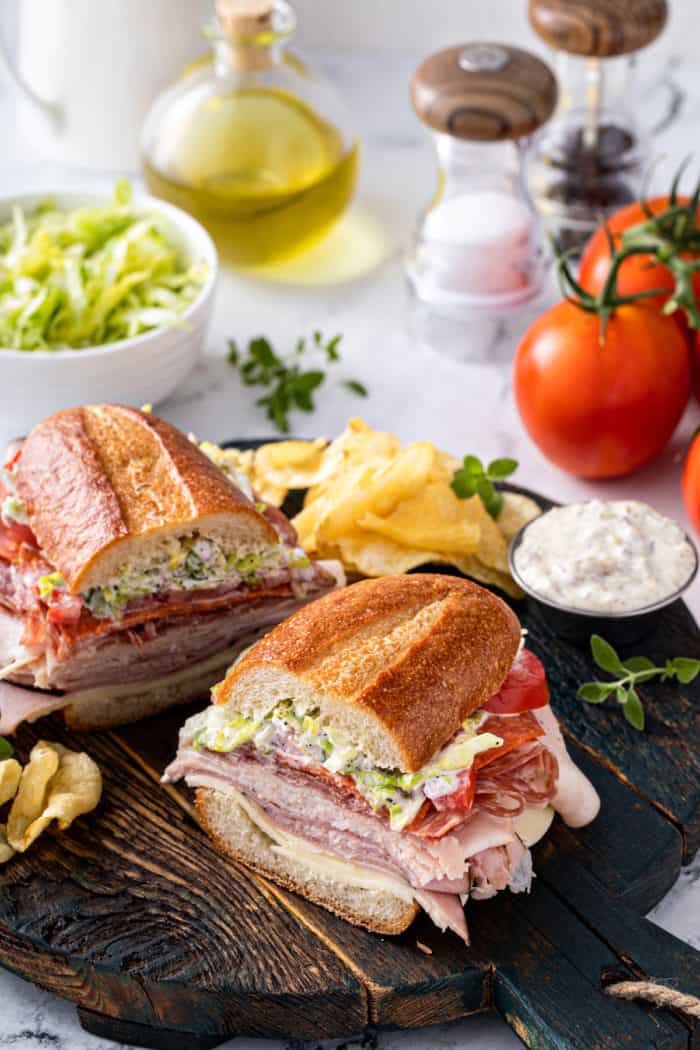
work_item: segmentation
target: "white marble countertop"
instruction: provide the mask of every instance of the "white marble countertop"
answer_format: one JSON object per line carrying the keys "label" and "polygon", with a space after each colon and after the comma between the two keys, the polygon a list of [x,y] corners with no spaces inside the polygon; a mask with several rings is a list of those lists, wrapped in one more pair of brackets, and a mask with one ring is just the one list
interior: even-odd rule
{"label": "white marble countertop", "polygon": [[[284,348],[306,331],[343,332],[344,357],[336,375],[362,379],[370,389],[370,398],[362,402],[334,383],[325,390],[316,415],[293,418],[294,429],[303,434],[337,434],[351,414],[361,414],[370,424],[397,432],[403,439],[427,438],[455,453],[477,451],[485,457],[511,455],[520,462],[516,480],[551,497],[568,500],[596,495],[640,497],[686,525],[679,488],[682,448],[700,420],[700,409],[694,401],[668,450],[655,463],[629,479],[601,484],[585,483],[560,472],[541,456],[522,430],[514,405],[509,380],[509,366],[523,323],[505,323],[494,353],[497,363],[461,364],[417,346],[408,332],[401,252],[413,223],[432,193],[435,171],[432,146],[407,106],[406,87],[415,57],[394,55],[390,63],[379,53],[322,59],[355,108],[364,144],[361,186],[356,206],[319,252],[337,252],[359,270],[359,259],[373,256],[382,262],[370,272],[341,283],[306,284],[300,268],[291,268],[286,284],[265,284],[223,273],[206,356],[196,373],[159,412],[183,428],[214,440],[270,433],[268,424],[224,358],[229,336],[241,341],[265,333]],[[0,995],[5,1006],[0,1046],[28,1047],[39,1045],[80,1050],[112,1045],[82,1033],[72,1007],[0,970]],[[343,1047],[388,1050],[471,1047],[475,1050],[506,1050],[522,1045],[498,1018],[482,1017],[414,1033],[381,1034],[376,1041],[343,1041]],[[4,143],[0,169],[0,193],[93,184],[95,180],[39,163],[31,148],[16,135],[11,92],[0,82],[0,114]],[[698,858],[652,915],[660,925],[700,948],[700,862]],[[681,66],[680,75],[687,96],[681,122],[659,141],[659,151],[668,156],[654,176],[660,185],[700,133],[700,67]],[[240,1050],[282,1049],[283,1043],[236,1040]],[[688,596],[692,609],[700,617],[700,579]],[[3,433],[0,419],[0,443],[13,435]]]}

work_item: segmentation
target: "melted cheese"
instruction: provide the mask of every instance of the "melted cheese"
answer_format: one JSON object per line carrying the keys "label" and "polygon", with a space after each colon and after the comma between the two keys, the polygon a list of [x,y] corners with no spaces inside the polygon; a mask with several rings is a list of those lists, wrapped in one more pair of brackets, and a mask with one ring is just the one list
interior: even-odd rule
{"label": "melted cheese", "polygon": [[552,822],[555,811],[553,807],[548,805],[542,808],[526,807],[520,815],[513,819],[513,829],[524,845],[529,848],[538,842],[547,832]]}
{"label": "melted cheese", "polygon": [[[226,787],[227,793],[231,793],[249,818],[274,844],[271,848],[276,853],[297,862],[302,862],[312,871],[323,877],[342,883],[365,889],[384,891],[409,901],[415,899],[416,891],[404,880],[376,870],[358,865],[316,849],[313,844],[278,827],[270,820],[261,808],[232,787]],[[216,790],[222,790],[220,784]]]}

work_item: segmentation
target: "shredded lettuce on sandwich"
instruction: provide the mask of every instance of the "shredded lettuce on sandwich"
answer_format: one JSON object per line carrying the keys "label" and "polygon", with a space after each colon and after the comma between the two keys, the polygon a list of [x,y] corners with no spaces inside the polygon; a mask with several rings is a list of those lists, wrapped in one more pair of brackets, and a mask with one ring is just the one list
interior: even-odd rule
{"label": "shredded lettuce on sandwich", "polygon": [[158,216],[141,214],[131,204],[131,184],[121,179],[116,185],[112,203],[63,211],[49,198],[29,213],[15,205],[11,220],[0,226],[0,346],[23,351],[76,349],[106,344],[158,328],[182,324],[182,314],[200,292],[208,274],[205,262],[184,260],[168,239]]}
{"label": "shredded lettuce on sandwich", "polygon": [[182,735],[191,739],[193,748],[227,753],[249,743],[264,756],[288,748],[308,759],[310,763],[351,778],[374,811],[387,810],[392,830],[401,831],[413,821],[427,798],[448,794],[453,790],[459,773],[469,769],[478,753],[502,746],[503,740],[494,734],[478,730],[487,717],[483,711],[466,719],[453,739],[427,764],[415,773],[381,769],[373,765],[359,747],[334,728],[320,721],[318,712],[306,712],[296,707],[292,698],[280,702],[259,721],[241,714],[227,705],[214,705],[188,720]]}

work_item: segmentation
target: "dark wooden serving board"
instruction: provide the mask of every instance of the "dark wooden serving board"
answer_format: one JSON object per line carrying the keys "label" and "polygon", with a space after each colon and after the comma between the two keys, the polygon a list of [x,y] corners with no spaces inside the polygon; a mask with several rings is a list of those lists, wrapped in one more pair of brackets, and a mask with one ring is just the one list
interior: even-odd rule
{"label": "dark wooden serving board", "polygon": [[[219,856],[195,822],[188,789],[159,786],[160,774],[175,750],[177,731],[187,714],[202,704],[113,732],[79,737],[67,733],[58,715],[18,732],[16,746],[22,759],[40,736],[85,748],[101,765],[106,786],[100,808],[63,833],[48,831],[29,852],[0,869],[0,964],[77,1005],[82,1026],[103,1037],[162,1050],[200,1050],[237,1035],[315,1039],[349,1035],[370,1027],[415,1027],[449,1021],[482,1011],[497,1010],[529,1047],[592,1050],[614,1048],[679,1050],[697,1045],[690,1022],[670,1012],[606,997],[602,985],[613,976],[656,976],[700,996],[700,954],[642,918],[669,888],[700,842],[700,690],[667,682],[642,689],[648,726],[644,735],[630,728],[614,705],[586,706],[576,698],[576,686],[594,672],[587,653],[555,638],[530,608],[513,603],[547,669],[554,707],[564,725],[573,755],[602,794],[602,813],[591,826],[574,832],[556,819],[549,836],[534,849],[536,878],[530,895],[500,894],[495,900],[467,905],[472,948],[439,931],[423,916],[398,939],[376,936],[351,926]],[[666,611],[660,630],[642,646],[651,657],[700,656],[700,633],[685,605],[678,603]]]}

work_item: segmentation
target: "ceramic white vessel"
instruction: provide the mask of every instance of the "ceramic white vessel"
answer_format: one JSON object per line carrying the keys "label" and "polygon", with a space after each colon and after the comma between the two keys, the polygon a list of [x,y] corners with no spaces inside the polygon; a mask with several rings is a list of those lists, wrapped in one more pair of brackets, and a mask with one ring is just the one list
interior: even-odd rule
{"label": "ceramic white vessel", "polygon": [[[4,431],[22,435],[48,415],[63,408],[89,403],[118,402],[138,407],[146,403],[156,404],[166,399],[193,369],[203,348],[212,312],[218,271],[217,253],[209,234],[198,222],[178,208],[148,196],[138,196],[134,202],[139,211],[158,214],[163,219],[169,237],[185,258],[193,261],[204,260],[208,268],[208,277],[198,296],[181,317],[186,327],[162,328],[100,347],[55,351],[22,351],[0,348],[0,413]],[[67,210],[106,202],[107,196],[93,193],[53,192],[52,196],[60,208]],[[30,210],[48,194],[32,194],[0,198],[0,223],[8,218],[13,203]]]}

